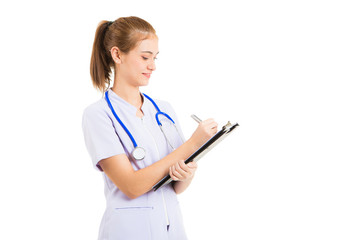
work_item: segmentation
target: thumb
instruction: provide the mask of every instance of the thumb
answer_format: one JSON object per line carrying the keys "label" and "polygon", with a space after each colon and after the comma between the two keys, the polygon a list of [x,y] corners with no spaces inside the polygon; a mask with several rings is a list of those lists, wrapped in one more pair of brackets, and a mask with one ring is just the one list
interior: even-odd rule
{"label": "thumb", "polygon": [[187,165],[191,168],[196,168],[197,166],[197,164],[193,162],[191,162]]}

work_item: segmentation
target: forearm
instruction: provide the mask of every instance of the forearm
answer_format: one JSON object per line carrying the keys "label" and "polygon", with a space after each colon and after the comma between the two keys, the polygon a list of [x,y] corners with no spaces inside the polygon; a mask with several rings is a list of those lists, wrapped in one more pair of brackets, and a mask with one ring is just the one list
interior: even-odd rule
{"label": "forearm", "polygon": [[180,180],[179,183],[174,183],[174,189],[176,193],[181,193],[191,184],[192,176],[196,168],[196,163],[190,163],[191,167],[190,168],[183,162],[210,138],[217,132],[217,123],[212,120],[214,119],[209,119],[199,123],[197,130],[193,133],[192,137],[177,149],[167,156],[150,166],[140,170],[135,173],[134,187],[136,187],[136,195],[141,195],[152,189],[150,188],[159,181],[170,172],[172,178],[176,180]]}
{"label": "forearm", "polygon": [[183,162],[200,147],[211,137],[217,132],[217,123],[210,119],[200,123],[197,129],[193,134],[191,138],[167,156],[153,164],[137,171],[134,170],[128,157],[124,154],[113,156],[109,158],[101,160],[99,163],[101,167],[106,174],[116,186],[130,198],[136,198],[151,190],[154,185],[170,172],[170,167],[173,168],[176,163],[176,169],[172,170],[171,177],[176,180],[180,180],[184,182],[175,187],[177,193],[183,192],[189,185],[191,181],[188,181],[194,170],[189,168],[196,168],[196,165],[189,167]]}
{"label": "forearm", "polygon": [[[165,157],[151,165],[137,171],[134,171],[130,180],[131,184],[132,191],[135,197],[139,196],[147,192],[158,182],[169,173],[169,168],[179,161],[188,158],[197,148],[190,138],[188,141],[187,141],[178,148]],[[183,187],[179,188],[182,189]]]}

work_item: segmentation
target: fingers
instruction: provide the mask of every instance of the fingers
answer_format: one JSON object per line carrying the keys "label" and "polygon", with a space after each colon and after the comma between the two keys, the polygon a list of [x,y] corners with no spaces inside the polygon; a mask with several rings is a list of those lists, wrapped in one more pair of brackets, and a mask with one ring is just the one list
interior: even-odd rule
{"label": "fingers", "polygon": [[[180,161],[178,162],[173,166],[172,167],[173,172],[174,176],[178,178],[178,179],[182,179],[187,177],[189,174],[188,170],[185,164],[184,165],[184,161]],[[183,166],[185,165],[185,167]]]}
{"label": "fingers", "polygon": [[211,137],[212,135],[216,134],[218,125],[217,122],[213,121],[215,120],[211,118],[201,122],[200,125],[205,131],[207,135]]}
{"label": "fingers", "polygon": [[199,124],[203,124],[208,126],[212,128],[217,127],[218,124],[217,124],[213,118],[209,118],[211,119],[208,119],[204,121],[203,121]]}
{"label": "fingers", "polygon": [[186,165],[190,168],[197,169],[197,163],[195,162],[191,162]]}
{"label": "fingers", "polygon": [[197,168],[197,164],[192,162],[188,164],[184,164],[186,163],[182,160],[180,161],[177,162],[177,163],[170,167],[169,172],[170,175],[173,180],[178,181],[184,181],[193,177],[194,173],[195,172]]}
{"label": "fingers", "polygon": [[217,129],[218,125],[214,120],[215,119],[210,118],[199,123],[198,127],[197,128],[191,137],[191,139],[195,147],[199,148],[200,147],[213,136],[217,133]]}

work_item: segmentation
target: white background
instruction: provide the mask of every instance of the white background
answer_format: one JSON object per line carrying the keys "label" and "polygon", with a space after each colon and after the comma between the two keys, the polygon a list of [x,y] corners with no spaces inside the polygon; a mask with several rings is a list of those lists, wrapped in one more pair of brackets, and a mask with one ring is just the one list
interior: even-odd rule
{"label": "white background", "polygon": [[307,1],[176,1],[34,1],[2,1],[0,6],[1,116],[0,239],[96,239],[101,218],[105,205],[101,175],[93,169],[83,141],[81,119],[84,108],[102,96],[92,86],[89,73],[89,62],[96,26],[102,20],[114,20],[119,17],[134,15],[144,18],[154,26],[160,39],[157,69],[151,79],[150,85],[141,90],[155,98],[169,101],[176,110],[186,137],[190,137],[197,125],[189,116],[194,113],[203,119],[214,117],[221,126],[229,120],[240,124],[240,128],[199,162],[199,169],[191,187],[179,197],[189,239],[242,239],[246,240],[283,239],[360,239],[360,152],[360,113],[360,70],[360,9],[357,1]]}

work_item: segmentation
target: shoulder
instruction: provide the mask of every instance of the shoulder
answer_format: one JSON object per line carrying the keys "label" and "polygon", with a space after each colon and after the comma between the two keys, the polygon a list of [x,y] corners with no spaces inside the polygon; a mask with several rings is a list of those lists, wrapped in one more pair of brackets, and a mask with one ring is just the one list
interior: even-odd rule
{"label": "shoulder", "polygon": [[103,98],[101,98],[101,99],[91,104],[84,109],[83,114],[83,119],[90,118],[96,118],[107,117],[109,113],[108,112],[108,108],[106,100]]}
{"label": "shoulder", "polygon": [[167,101],[158,99],[153,99],[156,104],[160,109],[163,112],[174,112],[172,105]]}
{"label": "shoulder", "polygon": [[167,101],[157,99],[155,100],[161,110],[163,109],[167,109],[172,108],[170,103]]}
{"label": "shoulder", "polygon": [[174,117],[175,117],[174,120],[176,122],[175,118],[176,120],[177,118],[176,113],[174,109],[171,104],[167,101],[156,99],[154,99],[154,100],[160,109],[160,111],[161,111],[169,115],[173,118]]}

